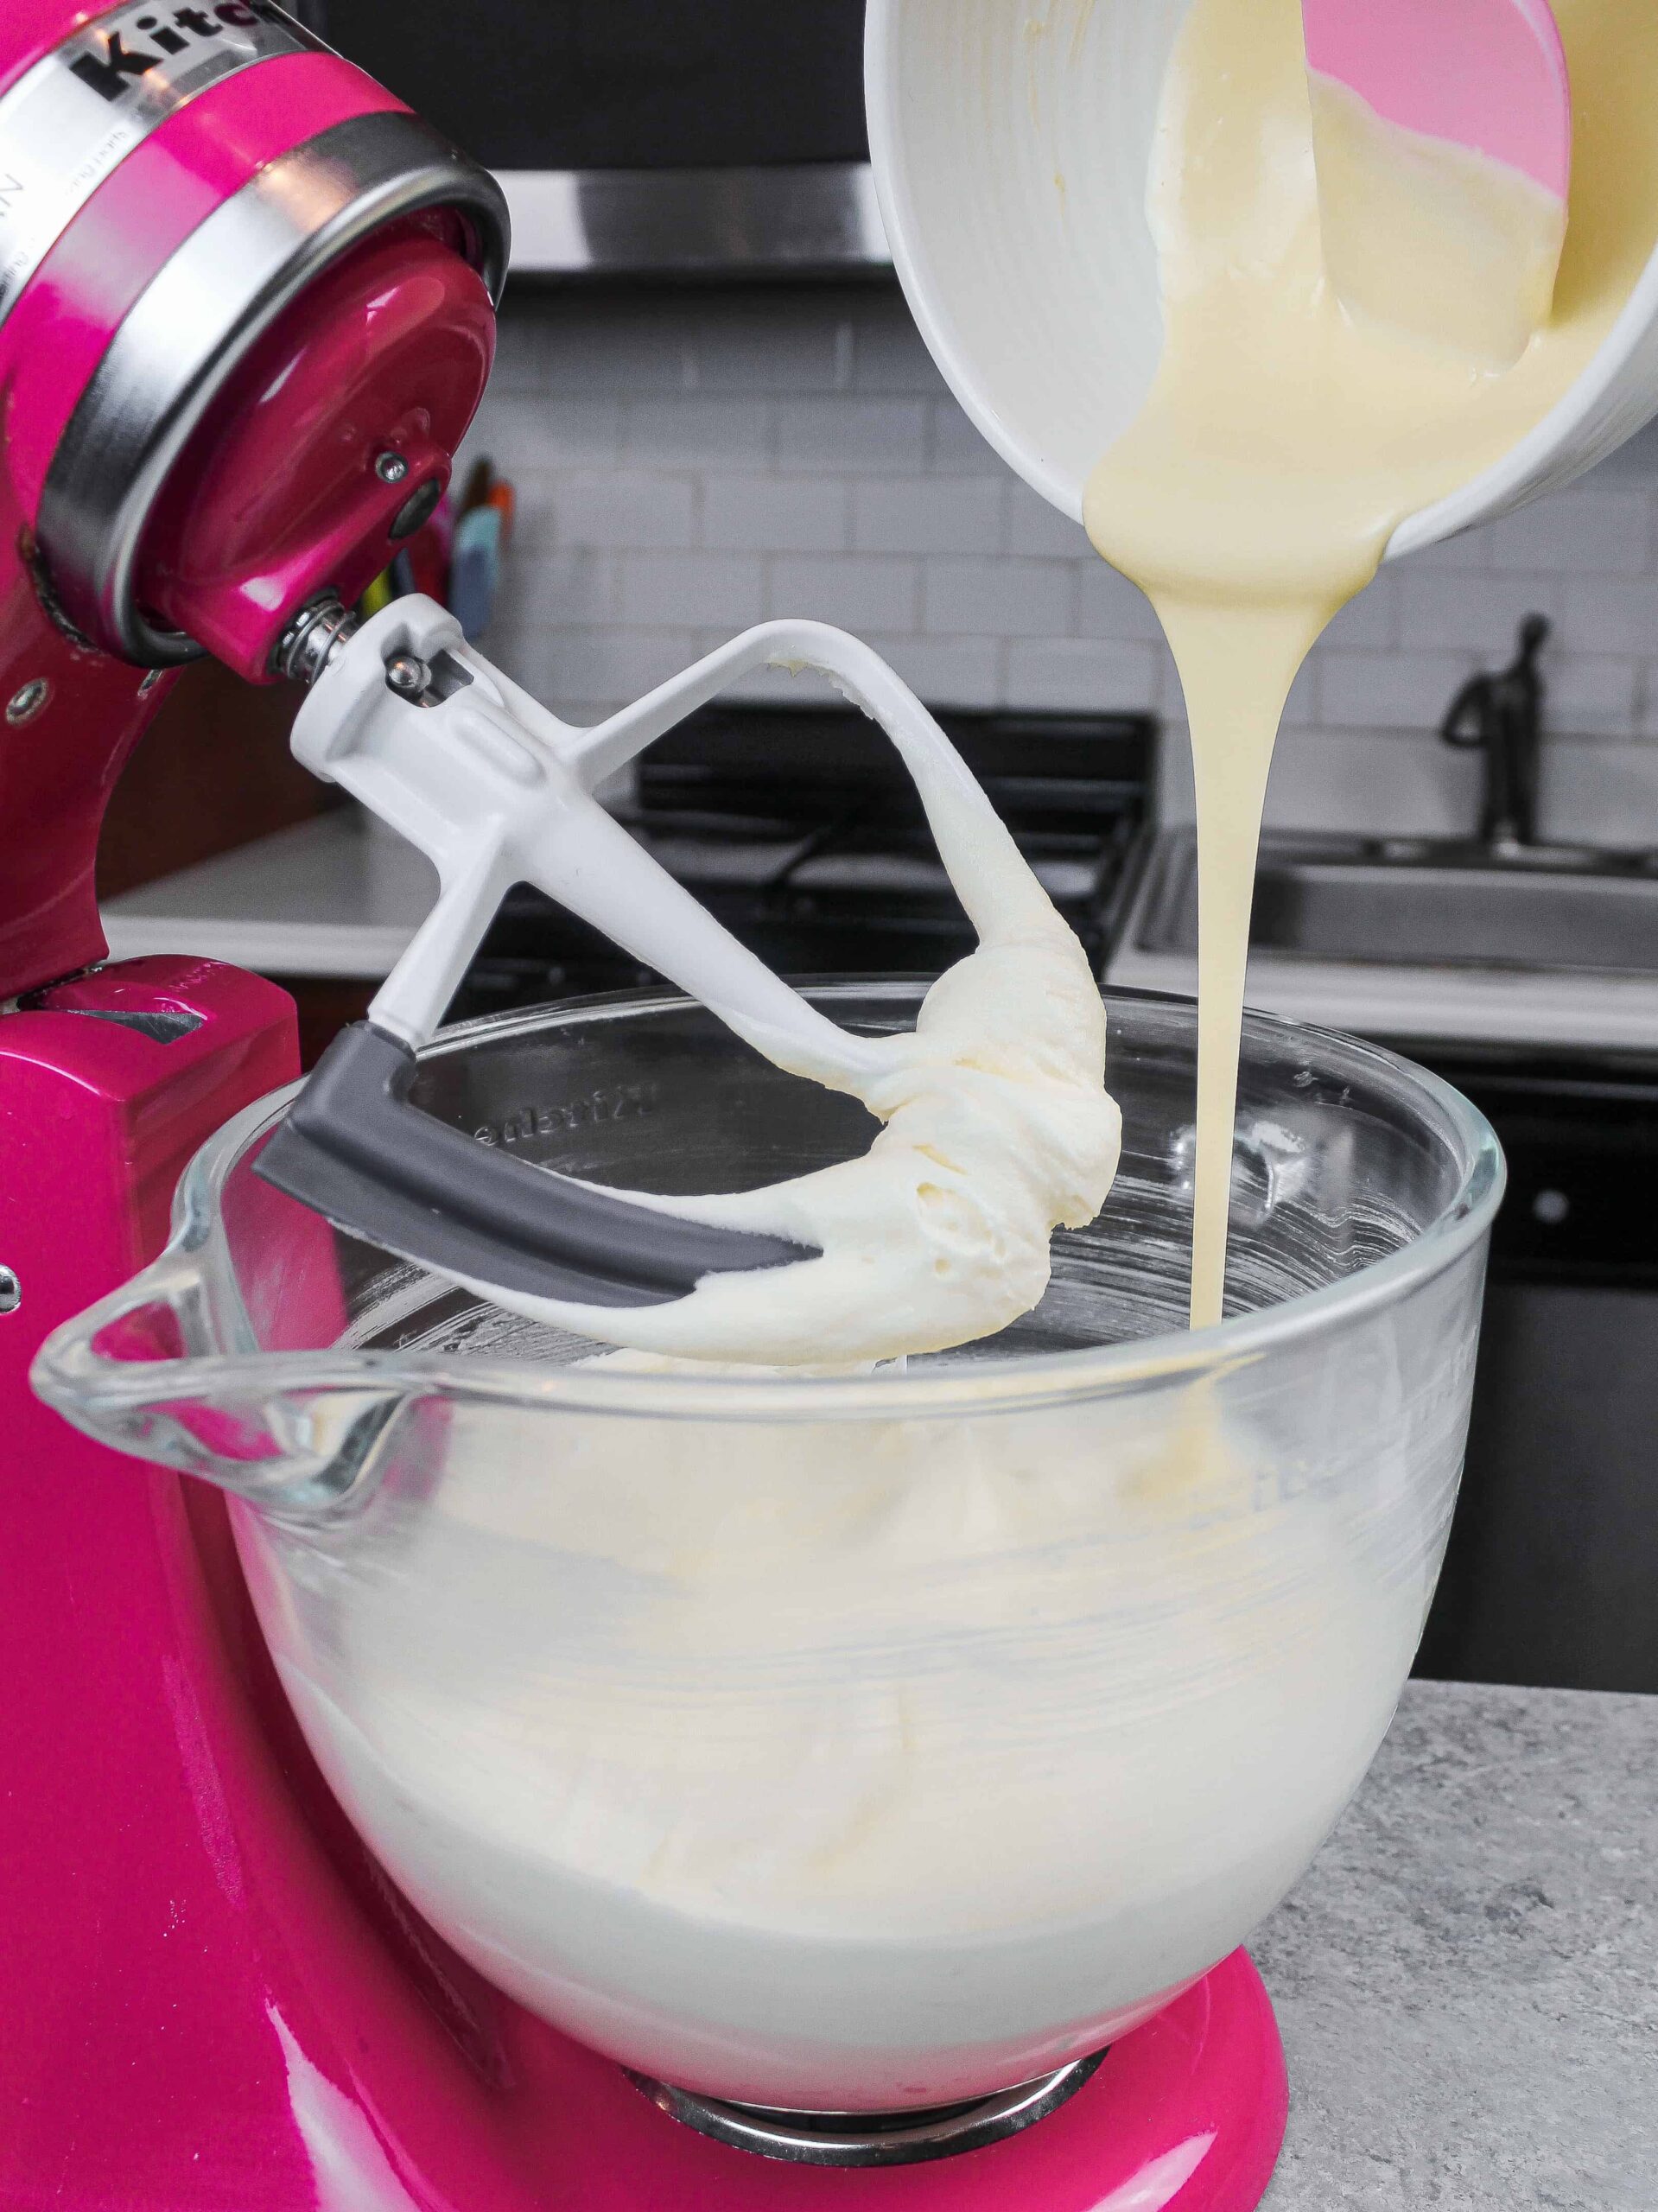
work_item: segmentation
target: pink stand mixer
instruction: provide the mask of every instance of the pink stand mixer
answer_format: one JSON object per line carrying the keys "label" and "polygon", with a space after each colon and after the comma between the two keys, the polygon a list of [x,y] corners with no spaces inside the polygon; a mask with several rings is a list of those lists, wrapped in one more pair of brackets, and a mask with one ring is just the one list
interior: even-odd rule
{"label": "pink stand mixer", "polygon": [[232,1115],[298,1073],[292,1007],[271,985],[215,964],[162,958],[104,966],[92,864],[106,795],[180,664],[207,652],[256,683],[302,661],[321,602],[350,604],[434,507],[487,378],[507,235],[497,187],[399,104],[262,0],[77,10],[62,0],[9,0],[0,62],[0,818],[9,839],[0,894],[0,1399],[10,1449],[0,1487],[6,1815],[0,1834],[0,2201],[82,2212],[413,2212],[904,2204],[1056,2212],[1248,2212],[1267,2186],[1287,2110],[1283,2060],[1265,1990],[1241,1952],[1105,2052],[965,2107],[863,2116],[777,2113],[641,2082],[498,1993],[427,1929],[353,1831],[313,1768],[253,1622],[217,1494],[78,1436],[29,1394],[29,1364],[48,1333],[156,1256],[184,1162]]}

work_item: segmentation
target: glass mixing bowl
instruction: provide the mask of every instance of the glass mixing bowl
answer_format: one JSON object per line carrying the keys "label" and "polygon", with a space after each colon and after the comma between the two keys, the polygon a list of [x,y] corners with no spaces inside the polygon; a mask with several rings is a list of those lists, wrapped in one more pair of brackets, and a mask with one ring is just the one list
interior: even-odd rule
{"label": "glass mixing bowl", "polygon": [[[175,1244],[147,1274],[48,1342],[35,1376],[46,1396],[93,1434],[226,1486],[248,1582],[280,1675],[327,1779],[403,1891],[456,1948],[530,2008],[616,2059],[698,2093],[779,2107],[866,2110],[937,2105],[1018,2083],[1109,2042],[1227,1955],[1286,1892],[1356,1788],[1386,1730],[1416,1647],[1441,1557],[1464,1452],[1487,1243],[1503,1178],[1498,1146],[1475,1109],[1435,1079],[1381,1050],[1262,1016],[1246,1023],[1226,1324],[1184,1334],[1196,1021],[1190,1004],[1112,994],[1109,1079],[1126,1118],[1122,1173],[1098,1221],[1057,1240],[1053,1285],[1039,1309],[993,1341],[861,1377],[636,1371],[337,1235],[250,1173],[283,1098],[246,1112],[204,1149],[181,1186]],[[424,1057],[420,1103],[490,1142],[593,1179],[688,1192],[771,1180],[861,1150],[873,1129],[858,1104],[778,1073],[684,1001],[639,996],[495,1020],[449,1032]],[[875,1031],[913,1022],[918,985],[830,986],[815,995],[838,1020]]]}

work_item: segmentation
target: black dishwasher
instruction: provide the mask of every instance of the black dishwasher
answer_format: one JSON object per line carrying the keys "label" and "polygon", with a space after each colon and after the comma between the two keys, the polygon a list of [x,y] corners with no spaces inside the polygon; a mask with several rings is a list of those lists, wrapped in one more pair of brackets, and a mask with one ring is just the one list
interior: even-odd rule
{"label": "black dishwasher", "polygon": [[1442,1580],[1416,1671],[1446,1679],[1658,1694],[1658,1059],[1563,1058],[1410,1046],[1407,1055],[1432,1066],[1479,1105],[1495,1127],[1509,1160],[1510,1190],[1496,1227],[1464,1488]]}

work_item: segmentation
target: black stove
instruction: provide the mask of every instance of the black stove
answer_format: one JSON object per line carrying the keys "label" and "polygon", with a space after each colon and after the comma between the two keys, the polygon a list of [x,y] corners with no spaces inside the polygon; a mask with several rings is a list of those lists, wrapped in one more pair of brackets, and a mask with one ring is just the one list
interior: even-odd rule
{"label": "black stove", "polygon": [[[894,749],[879,728],[851,707],[777,707],[715,702],[660,741],[640,760],[635,798],[615,810],[668,869],[778,971],[792,976],[935,975],[972,950],[974,940],[935,851],[915,791]],[[937,716],[1097,967],[1102,967],[1146,813],[1156,726],[1149,716],[943,712]],[[450,1012],[455,1020],[575,995],[645,986],[661,980],[537,891],[520,886],[505,902]]]}

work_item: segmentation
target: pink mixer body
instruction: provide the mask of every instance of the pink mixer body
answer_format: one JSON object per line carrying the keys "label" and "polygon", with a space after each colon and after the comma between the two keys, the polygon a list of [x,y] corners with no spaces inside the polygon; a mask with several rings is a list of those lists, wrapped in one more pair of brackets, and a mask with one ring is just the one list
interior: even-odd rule
{"label": "pink mixer body", "polygon": [[[1070,2101],[1024,2133],[939,2163],[861,2173],[773,2163],[701,2135],[657,2107],[619,2068],[527,2014],[456,1957],[403,1900],[338,1808],[311,1761],[267,1656],[239,1573],[222,1493],[98,1446],[16,1386],[43,1333],[155,1256],[182,1164],[225,1117],[295,1072],[293,1006],[272,986],[213,963],[153,958],[119,964],[50,989],[0,1022],[0,1148],[9,1178],[4,1250],[25,1296],[0,1325],[8,1459],[0,1479],[0,1676],[9,1686],[0,1747],[8,1811],[0,1842],[0,2202],[10,2212],[811,2212],[867,2206],[899,2212],[1253,2212],[1267,2187],[1285,2130],[1288,2088],[1269,1998],[1242,1951],[1116,2045]],[[331,1319],[300,1305],[289,1318],[296,1342],[314,1342]]]}
{"label": "pink mixer body", "polygon": [[[274,987],[209,963],[156,959],[105,968],[92,869],[107,795],[182,660],[200,647],[263,681],[284,623],[321,587],[353,599],[441,487],[487,376],[504,242],[492,238],[492,188],[366,77],[251,0],[91,12],[54,0],[8,0],[0,32],[0,114],[89,23],[100,39],[86,79],[116,113],[146,60],[231,34],[271,47],[174,102],[82,197],[29,265],[0,215],[0,1677],[8,1687],[0,1738],[0,2205],[29,2212],[753,2212],[858,2204],[983,2212],[1249,2212],[1265,2190],[1286,2123],[1283,2059],[1266,1993],[1241,1953],[1115,2047],[1070,2102],[1024,2135],[938,2164],[856,2174],[772,2164],[698,2135],[658,2109],[616,2069],[521,2012],[445,1949],[366,1852],[314,1770],[263,1650],[217,1493],[104,1451],[36,1403],[24,1378],[42,1338],[156,1254],[182,1162],[228,1116],[298,1072],[292,1006]],[[291,269],[160,399],[130,462],[99,464],[129,418],[99,412],[123,378],[144,398],[145,330],[165,329],[186,265],[200,302],[242,264],[203,257],[231,214],[250,210],[249,266],[278,221],[284,165],[295,163],[332,222],[292,240]]]}

